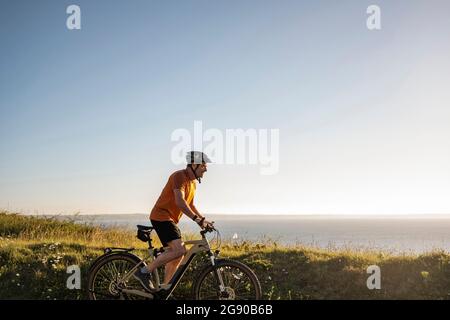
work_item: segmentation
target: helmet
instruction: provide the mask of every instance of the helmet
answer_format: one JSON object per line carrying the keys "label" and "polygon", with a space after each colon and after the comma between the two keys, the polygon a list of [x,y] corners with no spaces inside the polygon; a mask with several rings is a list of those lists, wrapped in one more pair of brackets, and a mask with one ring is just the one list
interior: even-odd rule
{"label": "helmet", "polygon": [[187,164],[195,164],[210,163],[212,162],[206,154],[202,152],[198,151],[189,151],[186,156],[186,160]]}
{"label": "helmet", "polygon": [[198,151],[191,151],[187,153],[186,158],[187,164],[190,168],[198,182],[201,183],[201,178],[196,174],[196,170],[193,169],[192,165],[195,164],[210,163],[212,162],[207,155],[202,152]]}

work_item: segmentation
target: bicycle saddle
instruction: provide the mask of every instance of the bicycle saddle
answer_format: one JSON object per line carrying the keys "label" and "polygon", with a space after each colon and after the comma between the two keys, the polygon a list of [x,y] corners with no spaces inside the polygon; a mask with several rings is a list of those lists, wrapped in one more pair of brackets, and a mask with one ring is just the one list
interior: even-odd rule
{"label": "bicycle saddle", "polygon": [[150,231],[154,229],[153,226],[147,226],[141,225],[137,225],[137,229],[141,231]]}

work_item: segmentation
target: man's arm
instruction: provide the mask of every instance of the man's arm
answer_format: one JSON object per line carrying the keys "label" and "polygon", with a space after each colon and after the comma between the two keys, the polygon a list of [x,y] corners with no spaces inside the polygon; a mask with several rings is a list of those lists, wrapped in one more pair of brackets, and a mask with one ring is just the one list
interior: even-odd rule
{"label": "man's arm", "polygon": [[179,189],[174,189],[175,200],[176,204],[180,210],[190,218],[193,219],[196,215],[199,219],[198,220],[202,219],[203,217],[197,214],[197,212],[192,209],[189,205],[184,198],[184,191],[183,191]]}
{"label": "man's arm", "polygon": [[204,218],[204,216],[202,216],[195,206],[193,201],[193,199],[189,205],[192,210],[195,214],[201,218]]}
{"label": "man's arm", "polygon": [[200,214],[200,213],[195,206],[192,201],[190,204],[190,207],[198,217],[204,221],[202,228],[208,225],[211,226],[212,226],[214,222],[210,222],[206,220],[204,216]]}
{"label": "man's arm", "polygon": [[174,189],[175,200],[176,204],[181,211],[185,214],[192,219],[196,217],[197,217],[194,221],[200,225],[203,229],[206,225],[212,225],[211,222],[205,220],[205,219],[198,211],[193,204],[190,206],[186,201],[184,198],[184,191],[183,191],[179,189]]}

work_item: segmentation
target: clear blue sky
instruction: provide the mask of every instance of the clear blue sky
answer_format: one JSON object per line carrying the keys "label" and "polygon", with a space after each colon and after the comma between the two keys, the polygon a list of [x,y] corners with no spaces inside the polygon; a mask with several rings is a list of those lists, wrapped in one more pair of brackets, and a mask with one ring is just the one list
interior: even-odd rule
{"label": "clear blue sky", "polygon": [[[20,1],[4,1],[0,14],[0,208],[25,212],[54,213],[116,213],[149,212],[169,174],[178,168],[170,162],[171,134],[177,128],[193,129],[194,120],[202,120],[205,128],[280,129],[280,172],[274,176],[261,176],[255,165],[212,165],[197,191],[197,208],[207,213],[289,213],[293,214],[348,213],[363,214],[450,213],[450,87],[450,3],[446,1],[205,1]],[[366,27],[366,7],[377,3],[381,8],[382,30],[370,32]],[[70,31],[66,28],[66,6],[76,4],[81,7],[82,30]]]}

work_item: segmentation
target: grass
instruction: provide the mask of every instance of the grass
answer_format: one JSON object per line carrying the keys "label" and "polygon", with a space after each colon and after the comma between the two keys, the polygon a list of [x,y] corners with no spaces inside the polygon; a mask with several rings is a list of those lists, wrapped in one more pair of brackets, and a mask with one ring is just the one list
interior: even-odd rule
{"label": "grass", "polygon": [[[221,245],[221,256],[238,260],[247,264],[254,270],[261,282],[264,299],[441,299],[450,300],[450,254],[443,251],[438,251],[415,255],[410,253],[401,255],[379,251],[342,249],[322,249],[300,246],[283,246],[268,240],[262,243],[243,241],[238,243],[226,242]],[[83,281],[81,290],[70,290],[66,288],[67,267],[75,264],[80,266],[82,279],[87,279],[87,270],[94,259],[103,253],[103,248],[113,246],[136,248],[136,254],[144,256],[146,252],[146,244],[136,240],[135,233],[116,228],[103,229],[99,227],[76,224],[70,221],[59,221],[54,218],[32,217],[0,211],[0,299],[86,299],[86,282]],[[190,290],[193,277],[202,262],[197,259],[175,291],[175,298],[180,299],[191,299]],[[365,284],[369,275],[366,271],[369,265],[378,265],[381,270],[381,290],[369,290]]]}

